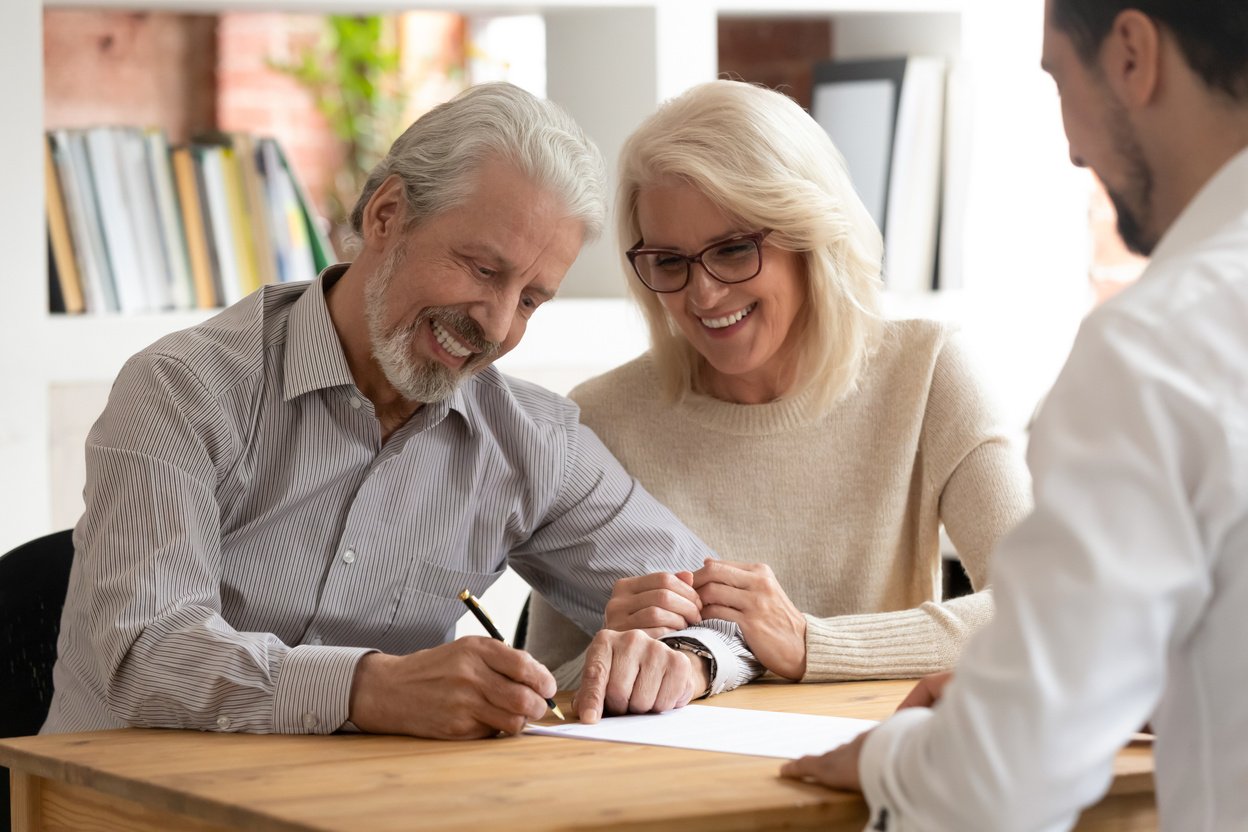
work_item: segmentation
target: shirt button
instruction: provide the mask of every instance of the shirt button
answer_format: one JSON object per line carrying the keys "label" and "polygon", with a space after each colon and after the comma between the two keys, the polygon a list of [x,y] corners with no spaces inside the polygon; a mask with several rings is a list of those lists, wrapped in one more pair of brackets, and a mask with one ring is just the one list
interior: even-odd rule
{"label": "shirt button", "polygon": [[227,716],[222,715],[217,718],[216,723],[221,730],[228,730],[231,725],[231,719]]}
{"label": "shirt button", "polygon": [[342,558],[343,562],[350,564],[355,562],[356,558],[356,554],[353,549],[348,549],[343,553]]}
{"label": "shirt button", "polygon": [[305,713],[302,718],[302,722],[304,727],[309,730],[314,730],[319,724],[319,719],[314,713]]}
{"label": "shirt button", "polygon": [[362,401],[358,398],[353,396],[349,398],[349,403],[352,408],[359,410],[362,406]]}
{"label": "shirt button", "polygon": [[323,644],[323,639],[319,636],[313,636],[310,640],[310,644],[315,646],[319,646]]}

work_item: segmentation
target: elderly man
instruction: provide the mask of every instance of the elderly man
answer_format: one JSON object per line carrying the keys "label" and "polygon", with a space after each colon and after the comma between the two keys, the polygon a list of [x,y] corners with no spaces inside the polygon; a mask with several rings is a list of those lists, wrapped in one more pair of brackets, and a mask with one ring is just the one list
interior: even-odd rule
{"label": "elderly man", "polygon": [[[590,632],[601,626],[604,605],[617,578],[660,569],[697,568],[708,551],[625,473],[563,398],[499,374],[490,363],[518,343],[537,308],[552,298],[583,243],[602,227],[604,179],[600,155],[563,111],[507,84],[472,89],[412,124],[372,174],[351,218],[363,245],[354,263],[329,269],[312,283],[266,287],[198,327],[166,337],[127,362],[87,443],[86,511],[75,531],[76,556],[63,618],[48,731],[154,726],[254,732],[331,732],[350,725],[365,731],[460,739],[514,731],[544,714],[557,682],[528,655],[487,638],[452,639],[462,589],[482,593],[509,564]],[[606,704],[632,711],[664,710],[747,680],[757,669],[732,626],[706,626],[660,642],[634,633],[602,632],[588,651],[578,706],[582,719],[597,720]]]}
{"label": "elderly man", "polygon": [[1146,720],[1156,729],[1157,795],[1162,829],[1242,831],[1248,821],[1248,652],[1243,648],[1248,606],[1248,3],[1236,0],[1049,0],[1042,64],[1057,82],[1073,162],[1095,169],[1118,206],[1120,234],[1130,247],[1153,258],[1143,278],[1089,317],[1034,429],[1028,455],[1035,481],[1035,510],[1002,545],[994,564],[997,617],[970,644],[942,697],[940,679],[917,688],[910,701],[939,707],[906,709],[864,738],[833,753],[788,764],[785,774],[863,790],[873,807],[872,830],[1062,830],[1107,790],[1114,754]]}

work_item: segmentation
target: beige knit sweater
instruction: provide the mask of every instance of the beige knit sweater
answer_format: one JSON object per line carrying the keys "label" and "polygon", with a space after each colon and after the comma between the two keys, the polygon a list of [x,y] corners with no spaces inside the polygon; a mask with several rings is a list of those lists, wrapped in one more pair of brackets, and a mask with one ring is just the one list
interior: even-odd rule
{"label": "beige knit sweater", "polygon": [[[998,539],[1031,509],[1026,469],[970,366],[958,339],[947,327],[928,321],[890,322],[856,390],[821,418],[803,418],[799,399],[744,406],[693,394],[675,406],[661,402],[649,354],[578,386],[570,396],[582,407],[582,417],[631,474],[727,560],[768,563],[808,623],[806,681],[920,676],[953,666],[968,636],[992,616],[988,591],[988,556]],[[558,667],[585,648],[589,638],[537,596],[533,598],[527,648],[549,667]],[[939,526],[943,522],[977,593],[940,604]]]}

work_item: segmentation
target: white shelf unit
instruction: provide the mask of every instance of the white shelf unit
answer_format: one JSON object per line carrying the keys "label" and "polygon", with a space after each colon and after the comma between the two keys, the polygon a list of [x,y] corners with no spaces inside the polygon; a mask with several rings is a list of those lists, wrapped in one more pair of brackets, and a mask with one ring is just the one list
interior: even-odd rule
{"label": "white shelf unit", "polygon": [[[842,57],[934,50],[965,63],[975,79],[978,114],[970,215],[967,222],[967,285],[987,287],[983,295],[1017,298],[1033,314],[1036,291],[1080,259],[1086,228],[1079,222],[1078,183],[1066,169],[1059,133],[1039,116],[1057,112],[1051,89],[1037,76],[1041,0],[1016,0],[1007,4],[960,0],[548,0],[542,2],[382,0],[7,0],[0,4],[0,66],[8,83],[0,84],[0,109],[8,125],[0,134],[0,155],[7,163],[0,210],[0,237],[6,245],[5,301],[0,310],[0,552],[51,529],[51,490],[78,489],[79,483],[55,482],[51,472],[50,392],[54,385],[109,382],[127,357],[165,333],[201,321],[206,314],[60,317],[47,314],[42,152],[43,111],[42,14],[44,7],[209,12],[231,11],[364,12],[430,9],[491,13],[543,13],[547,27],[548,95],[566,106],[613,161],[626,135],[661,101],[716,74],[717,15],[827,15],[837,19],[836,52]],[[622,295],[623,281],[611,239],[586,249],[574,267],[560,298],[505,364],[506,369],[560,386],[618,363],[644,347],[644,334],[626,301],[592,299]],[[977,303],[941,301],[934,310],[974,318]],[[922,300],[906,302],[907,311],[925,311]],[[1025,193],[1027,211],[1011,214]]]}

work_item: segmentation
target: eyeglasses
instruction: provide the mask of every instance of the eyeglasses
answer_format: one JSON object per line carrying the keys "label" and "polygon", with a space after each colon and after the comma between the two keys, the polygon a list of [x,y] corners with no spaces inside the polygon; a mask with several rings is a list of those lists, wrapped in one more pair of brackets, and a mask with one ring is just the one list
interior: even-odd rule
{"label": "eyeglasses", "polygon": [[643,248],[641,240],[626,252],[626,256],[638,277],[645,286],[656,293],[671,293],[683,290],[689,281],[692,265],[698,263],[714,279],[725,284],[733,284],[747,281],[760,274],[762,263],[761,247],[764,239],[772,232],[768,229],[748,234],[738,235],[714,242],[696,254],[688,255],[667,249]]}

